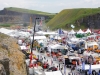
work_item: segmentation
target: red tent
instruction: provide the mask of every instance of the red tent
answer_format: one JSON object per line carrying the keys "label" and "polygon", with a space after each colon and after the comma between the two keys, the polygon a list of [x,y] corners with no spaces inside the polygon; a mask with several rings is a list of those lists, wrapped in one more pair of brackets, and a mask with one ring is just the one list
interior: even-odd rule
{"label": "red tent", "polygon": [[97,34],[100,34],[100,30],[99,31],[98,29]]}

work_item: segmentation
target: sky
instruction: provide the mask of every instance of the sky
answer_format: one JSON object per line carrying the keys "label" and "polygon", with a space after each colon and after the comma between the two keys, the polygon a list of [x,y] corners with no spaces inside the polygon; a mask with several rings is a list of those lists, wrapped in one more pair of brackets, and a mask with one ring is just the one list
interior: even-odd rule
{"label": "sky", "polygon": [[3,10],[4,8],[11,7],[15,7],[28,9],[40,11],[52,13],[58,13],[65,9],[80,8],[96,8],[100,7],[100,0],[0,0],[0,10]]}

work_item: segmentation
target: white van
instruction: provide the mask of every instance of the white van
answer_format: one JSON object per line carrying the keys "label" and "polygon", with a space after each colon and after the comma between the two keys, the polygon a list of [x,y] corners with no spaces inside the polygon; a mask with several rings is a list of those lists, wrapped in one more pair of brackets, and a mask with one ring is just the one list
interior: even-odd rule
{"label": "white van", "polygon": [[[77,70],[81,72],[85,72],[85,75],[88,75],[89,70],[90,66],[90,65],[86,64],[84,70],[82,70],[82,65],[78,66],[77,65]],[[92,74],[97,75],[93,73],[99,73],[100,68],[100,64],[95,64],[97,65],[91,65],[91,67]]]}

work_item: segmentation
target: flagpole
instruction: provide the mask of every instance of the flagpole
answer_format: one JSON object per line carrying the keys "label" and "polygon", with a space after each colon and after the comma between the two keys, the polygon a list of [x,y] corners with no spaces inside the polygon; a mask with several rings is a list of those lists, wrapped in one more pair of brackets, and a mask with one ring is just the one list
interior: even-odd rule
{"label": "flagpole", "polygon": [[35,22],[33,32],[33,38],[31,46],[31,53],[32,53],[34,41],[35,30],[36,24],[36,20],[40,18],[35,18]]}
{"label": "flagpole", "polygon": [[40,18],[35,18],[35,22],[33,32],[33,37],[32,41],[31,46],[30,59],[30,67],[32,67],[32,63],[31,65],[32,60],[32,56],[33,52],[32,53],[33,49],[34,40],[35,30],[36,24],[36,20]]}

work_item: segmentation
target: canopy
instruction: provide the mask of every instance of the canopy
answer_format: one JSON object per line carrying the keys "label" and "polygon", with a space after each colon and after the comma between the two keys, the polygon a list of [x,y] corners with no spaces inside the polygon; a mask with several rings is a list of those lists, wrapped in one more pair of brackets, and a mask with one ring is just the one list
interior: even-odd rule
{"label": "canopy", "polygon": [[21,50],[27,50],[27,47],[25,46],[20,46]]}
{"label": "canopy", "polygon": [[91,33],[91,31],[92,30],[88,29],[84,32],[87,33]]}
{"label": "canopy", "polygon": [[50,46],[52,50],[53,49],[67,49],[67,47],[57,44]]}
{"label": "canopy", "polygon": [[73,42],[78,42],[80,40],[77,38],[71,38],[70,40]]}
{"label": "canopy", "polygon": [[55,39],[61,39],[61,37],[59,36],[55,36],[54,40]]}
{"label": "canopy", "polygon": [[84,33],[81,29],[76,33],[79,34],[84,34]]}
{"label": "canopy", "polygon": [[45,75],[62,75],[61,71],[53,71],[51,72],[45,72]]}
{"label": "canopy", "polygon": [[42,34],[46,35],[57,35],[59,33],[53,32],[46,32]]}
{"label": "canopy", "polygon": [[40,43],[44,43],[44,41],[42,40],[38,40],[39,45]]}
{"label": "canopy", "polygon": [[36,33],[36,34],[40,34],[41,35],[46,32],[42,31],[39,31],[37,32]]}
{"label": "canopy", "polygon": [[90,42],[86,44],[89,46],[98,45],[97,42]]}
{"label": "canopy", "polygon": [[15,30],[11,30],[4,28],[0,28],[0,32],[8,35],[10,33],[14,31]]}
{"label": "canopy", "polygon": [[19,36],[30,37],[30,33],[29,32],[25,32],[21,31],[22,32],[18,32]]}
{"label": "canopy", "polygon": [[73,29],[67,34],[75,34],[76,33]]}
{"label": "canopy", "polygon": [[[41,38],[41,40],[46,39],[46,36],[34,36],[35,41],[36,40],[40,40]],[[33,36],[31,36],[30,39],[33,40]]]}
{"label": "canopy", "polygon": [[45,35],[57,35],[59,33],[53,32],[49,32],[40,31],[36,32],[36,34]]}

